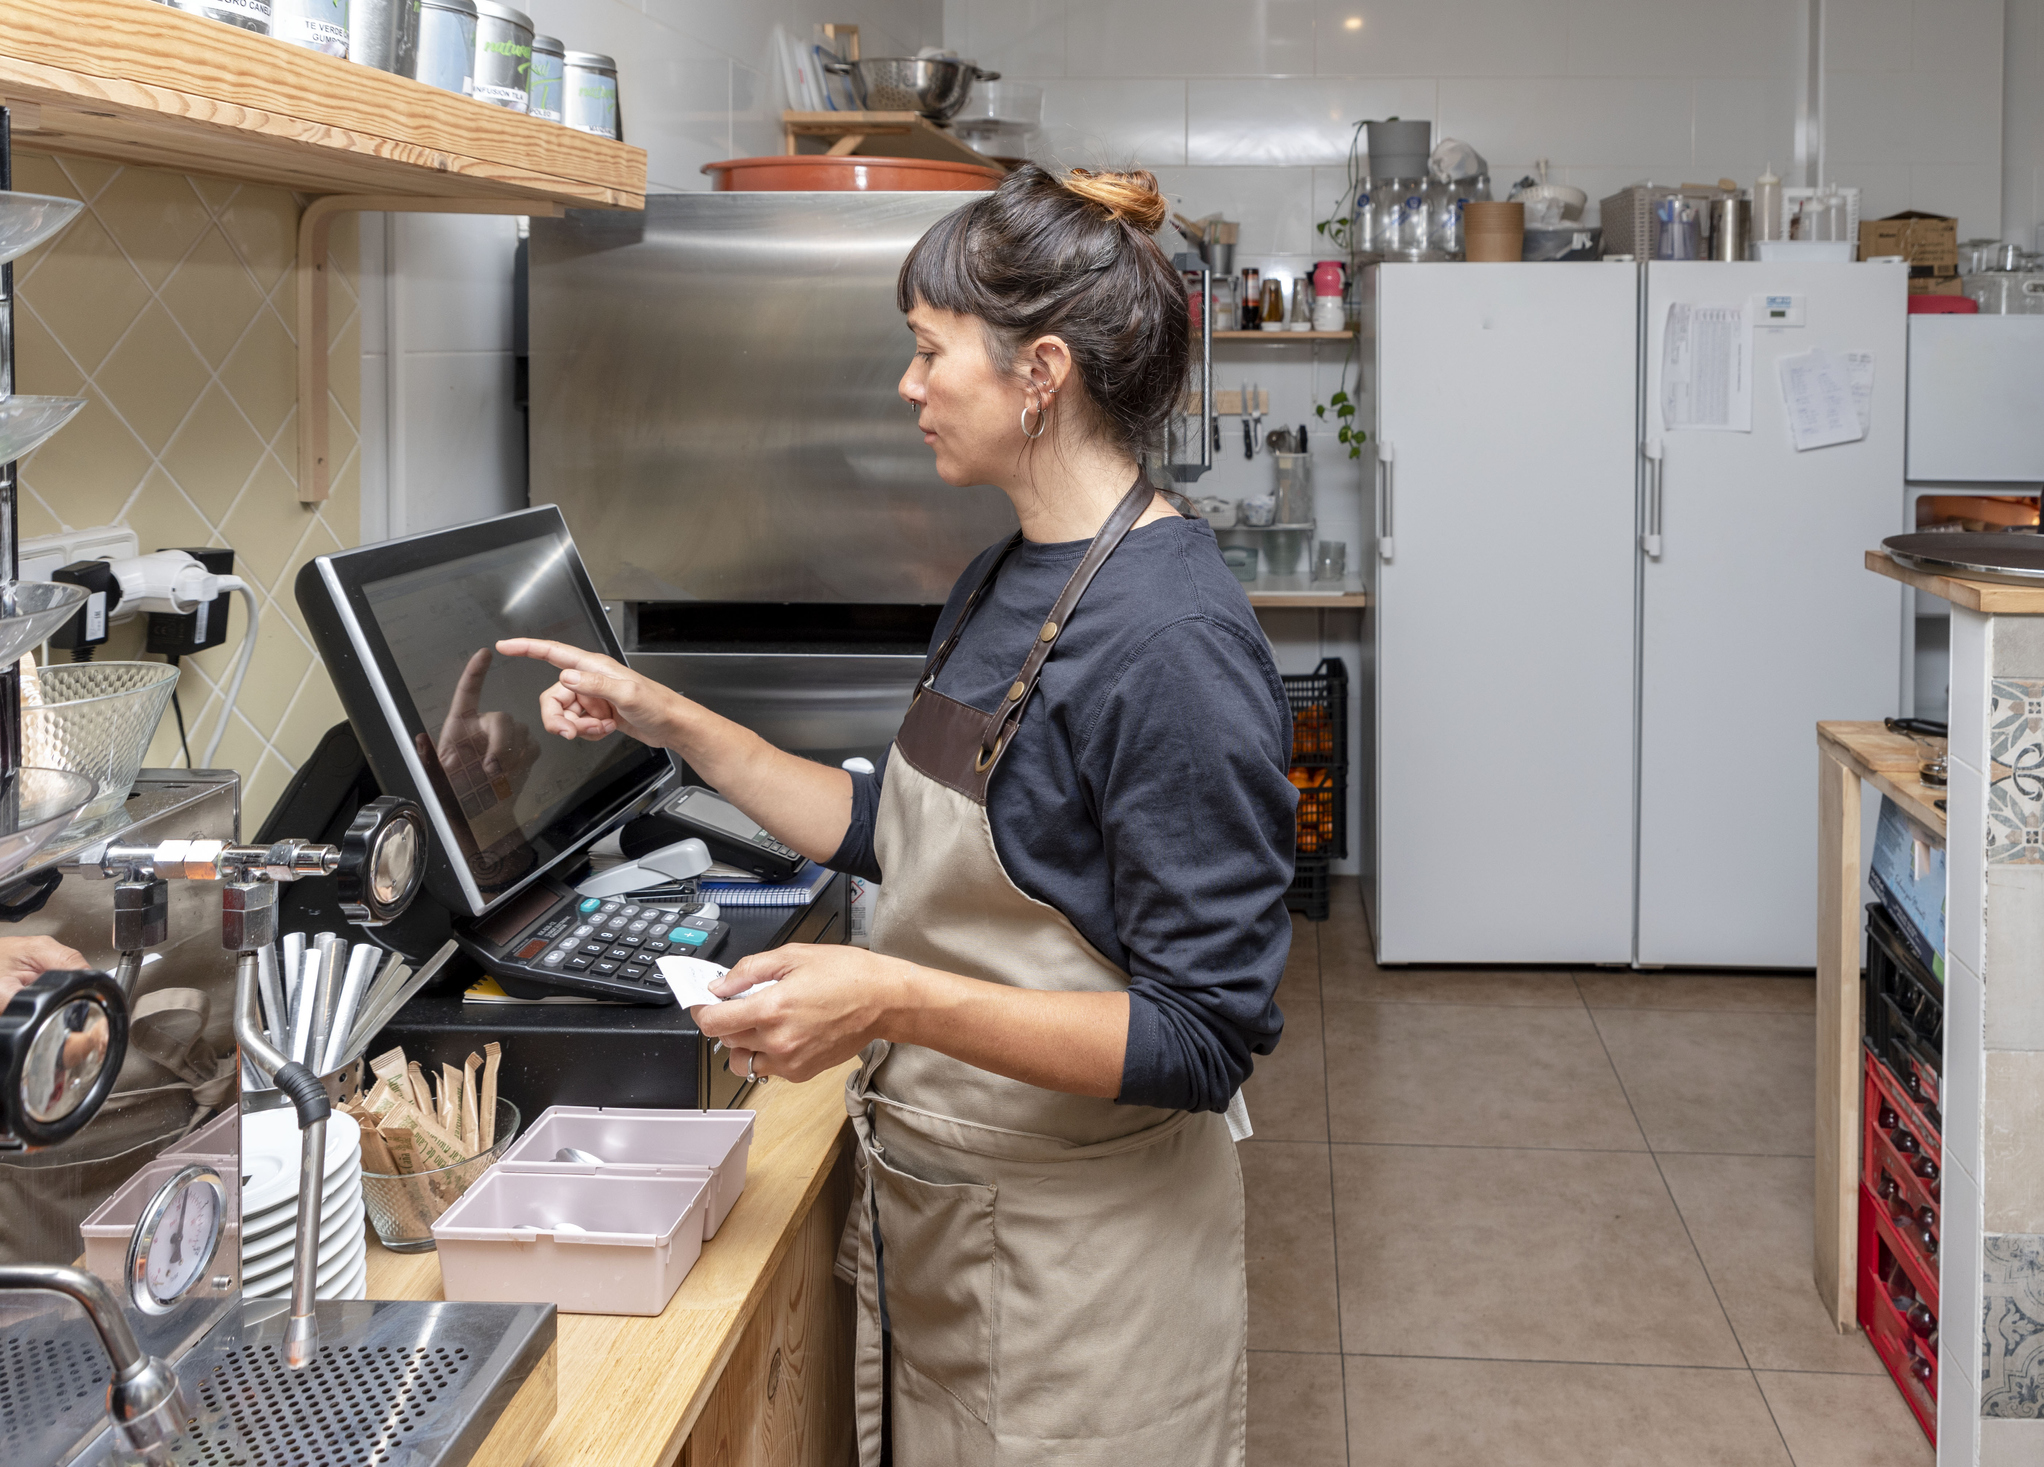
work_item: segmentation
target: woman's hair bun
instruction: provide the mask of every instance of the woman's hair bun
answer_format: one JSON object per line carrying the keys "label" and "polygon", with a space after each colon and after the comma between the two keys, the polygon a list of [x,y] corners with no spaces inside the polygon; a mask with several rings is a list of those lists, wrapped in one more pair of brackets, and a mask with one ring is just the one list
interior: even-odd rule
{"label": "woman's hair bun", "polygon": [[1068,189],[1103,208],[1114,218],[1127,223],[1147,234],[1153,234],[1162,226],[1168,211],[1167,202],[1159,191],[1156,177],[1148,171],[1096,171],[1084,168],[1072,168],[1062,181]]}

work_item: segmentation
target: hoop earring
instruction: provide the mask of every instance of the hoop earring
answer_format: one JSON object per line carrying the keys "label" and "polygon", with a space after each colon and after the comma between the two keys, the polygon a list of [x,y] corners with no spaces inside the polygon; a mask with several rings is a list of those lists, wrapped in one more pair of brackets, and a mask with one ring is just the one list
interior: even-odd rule
{"label": "hoop earring", "polygon": [[1035,408],[1039,415],[1038,431],[1031,433],[1027,428],[1027,418],[1031,408],[1026,404],[1020,415],[1020,426],[1024,437],[1032,441],[1039,439],[1047,428],[1048,414],[1048,406]]}

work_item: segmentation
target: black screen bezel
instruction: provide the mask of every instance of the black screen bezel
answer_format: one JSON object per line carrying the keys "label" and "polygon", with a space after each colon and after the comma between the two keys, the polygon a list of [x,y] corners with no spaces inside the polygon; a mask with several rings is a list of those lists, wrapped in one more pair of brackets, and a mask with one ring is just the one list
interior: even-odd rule
{"label": "black screen bezel", "polygon": [[527,836],[536,856],[533,866],[501,891],[486,895],[457,858],[447,795],[415,753],[415,740],[426,730],[368,600],[367,586],[467,557],[528,542],[549,541],[562,548],[573,586],[602,644],[595,649],[621,662],[628,660],[557,507],[547,506],[317,557],[308,568],[331,598],[339,596],[340,631],[354,654],[354,666],[338,665],[332,649],[321,646],[348,716],[381,788],[419,801],[434,837],[426,877],[427,888],[449,911],[475,919],[491,913],[568,860],[580,860],[589,845],[639,811],[679,774],[678,765],[667,751],[646,746],[539,831]]}

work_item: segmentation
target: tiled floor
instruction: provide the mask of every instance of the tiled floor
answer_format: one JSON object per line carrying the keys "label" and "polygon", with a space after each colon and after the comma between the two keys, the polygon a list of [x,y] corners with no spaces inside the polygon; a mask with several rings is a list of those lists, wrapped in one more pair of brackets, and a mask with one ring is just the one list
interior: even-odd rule
{"label": "tiled floor", "polygon": [[1351,882],[1325,924],[1299,923],[1280,999],[1287,1025],[1278,1053],[1260,1062],[1246,1093],[1257,1136],[1240,1148],[1248,1196],[1250,1315],[1249,1467],[1930,1467],[1934,1455],[1865,1341],[1832,1331],[1810,1281],[1814,992],[1809,979],[1609,971],[1376,969]]}

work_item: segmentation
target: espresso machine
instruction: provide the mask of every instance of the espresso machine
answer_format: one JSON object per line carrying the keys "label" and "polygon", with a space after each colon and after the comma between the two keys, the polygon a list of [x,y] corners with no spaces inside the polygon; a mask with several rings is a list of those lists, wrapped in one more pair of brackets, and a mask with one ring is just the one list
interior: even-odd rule
{"label": "espresso machine", "polygon": [[[12,1467],[79,1464],[522,1464],[553,1410],[553,1306],[316,1299],[325,1133],[331,1106],[359,1082],[360,1058],[324,1075],[278,1051],[261,1022],[264,956],[277,939],[279,889],[308,876],[333,878],[344,914],[368,939],[407,910],[420,888],[429,837],[417,806],[388,796],[365,806],[337,845],[289,839],[241,845],[238,776],[226,771],[144,770],[122,807],[88,825],[74,818],[100,791],[86,775],[24,766],[17,660],[81,610],[83,587],[18,581],[15,463],[83,404],[14,395],[12,259],[62,229],[79,205],[12,192],[7,112],[0,111],[0,669],[0,936],[52,935],[88,957],[88,970],[45,973],[0,1009],[0,1462]],[[245,1298],[240,1257],[240,1112],[275,1105],[294,1109],[302,1144],[289,1299]]]}

